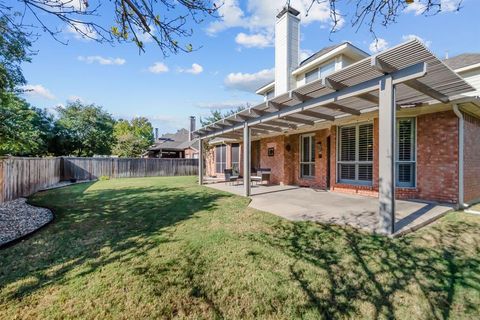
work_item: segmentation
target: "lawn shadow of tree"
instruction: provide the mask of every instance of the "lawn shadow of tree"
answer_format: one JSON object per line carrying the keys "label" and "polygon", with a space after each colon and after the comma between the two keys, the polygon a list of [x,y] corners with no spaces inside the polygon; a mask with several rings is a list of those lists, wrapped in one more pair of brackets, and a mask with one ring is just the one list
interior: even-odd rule
{"label": "lawn shadow of tree", "polygon": [[[52,208],[55,213],[55,221],[49,226],[39,232],[40,238],[37,242],[35,236],[14,246],[1,251],[4,262],[0,268],[0,287],[2,291],[14,282],[22,282],[3,295],[7,299],[20,299],[52,283],[62,284],[70,280],[69,272],[80,267],[81,271],[75,272],[75,277],[88,275],[103,266],[116,261],[126,262],[146,254],[148,250],[162,243],[171,241],[168,228],[187,219],[194,219],[197,212],[216,210],[220,199],[232,196],[228,194],[210,191],[206,188],[162,185],[146,187],[137,186],[115,189],[95,189],[95,183],[87,183],[79,185],[39,193],[30,199],[31,203]],[[21,281],[33,277],[34,281]],[[108,253],[102,252],[107,247]],[[65,201],[66,196],[70,201]]]}
{"label": "lawn shadow of tree", "polygon": [[[395,295],[403,291],[408,291],[414,286],[420,290],[429,308],[429,318],[446,319],[450,317],[455,291],[458,286],[480,291],[480,244],[463,239],[461,235],[472,231],[475,225],[468,223],[446,223],[444,227],[432,226],[430,231],[423,232],[422,241],[431,242],[431,246],[417,244],[411,236],[393,239],[377,235],[370,235],[352,228],[308,222],[286,223],[282,221],[276,224],[272,233],[263,235],[251,235],[252,239],[281,250],[295,261],[289,265],[291,277],[303,291],[307,299],[304,303],[298,303],[296,313],[300,316],[311,311],[316,312],[326,319],[352,317],[365,317],[364,310],[359,310],[359,305],[367,303],[372,306],[373,311],[369,318],[396,318],[396,304]],[[307,272],[306,266],[313,266],[316,272],[322,272],[321,279],[326,283],[320,283]],[[478,307],[464,300],[464,306],[472,315],[478,312]]]}

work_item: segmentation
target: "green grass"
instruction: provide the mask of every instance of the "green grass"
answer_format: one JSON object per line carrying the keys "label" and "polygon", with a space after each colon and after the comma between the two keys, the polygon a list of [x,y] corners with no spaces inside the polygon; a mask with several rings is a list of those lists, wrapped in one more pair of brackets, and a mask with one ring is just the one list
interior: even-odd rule
{"label": "green grass", "polygon": [[453,212],[431,226],[403,238],[393,239],[363,234],[352,229],[303,222],[293,223],[269,214],[248,208],[248,199],[197,186],[192,177],[166,178],[121,179],[85,184],[39,193],[30,199],[31,203],[53,207],[56,213],[55,222],[32,237],[0,252],[0,319],[21,318],[62,319],[66,318],[127,319],[150,318],[307,318],[398,318],[419,319],[478,318],[480,301],[480,216]]}

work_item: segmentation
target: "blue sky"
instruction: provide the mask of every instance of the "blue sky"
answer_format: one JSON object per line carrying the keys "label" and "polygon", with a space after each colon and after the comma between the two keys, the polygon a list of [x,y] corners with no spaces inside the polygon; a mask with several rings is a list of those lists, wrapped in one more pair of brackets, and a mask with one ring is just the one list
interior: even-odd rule
{"label": "blue sky", "polygon": [[[155,45],[147,43],[147,52],[140,55],[136,46],[129,44],[118,44],[114,46],[80,38],[66,29],[58,36],[63,40],[68,41],[68,45],[61,45],[45,33],[33,46],[38,52],[31,63],[25,64],[23,68],[31,92],[24,97],[35,106],[49,108],[76,99],[101,105],[116,117],[129,118],[136,116],[147,116],[162,133],[188,126],[188,116],[194,115],[198,117],[207,115],[210,108],[228,108],[247,103],[253,103],[263,100],[252,92],[253,88],[271,79],[274,60],[274,49],[272,45],[274,19],[277,11],[286,1],[250,0],[246,1],[226,0],[222,10],[223,19],[217,21],[207,20],[196,26],[194,36],[187,41],[203,48],[191,53],[183,53],[165,58]],[[387,48],[414,37],[420,37],[436,55],[443,58],[447,52],[450,57],[463,52],[480,52],[480,36],[478,32],[478,13],[480,9],[480,0],[464,0],[461,12],[447,12],[427,17],[418,14],[421,7],[417,2],[399,17],[397,23],[386,27],[378,26],[376,30],[379,41],[375,47],[373,36],[365,26],[358,31],[350,25],[352,7],[339,8],[346,15],[344,23],[338,32],[329,34],[331,22],[326,9],[323,5],[316,5],[307,18],[304,13],[307,0],[291,0],[292,5],[302,11],[301,46],[304,57],[326,46],[343,41],[348,41],[368,52]],[[441,0],[446,12],[458,0]],[[109,26],[107,17],[103,17],[99,21]],[[58,21],[47,19],[50,24],[60,26]],[[105,2],[103,10],[108,10],[111,2]]]}

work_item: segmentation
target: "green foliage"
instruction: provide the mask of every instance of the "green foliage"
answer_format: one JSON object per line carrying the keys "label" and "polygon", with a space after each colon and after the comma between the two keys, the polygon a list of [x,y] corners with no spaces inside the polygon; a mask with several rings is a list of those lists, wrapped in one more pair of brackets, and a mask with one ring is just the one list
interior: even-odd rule
{"label": "green foliage", "polygon": [[115,145],[113,149],[113,154],[123,157],[140,157],[154,141],[153,128],[147,118],[139,117],[131,120],[130,122],[126,120],[120,120],[115,124],[114,129]]}
{"label": "green foliage", "polygon": [[221,110],[211,110],[211,111],[210,115],[204,118],[200,118],[200,122],[202,127],[210,124],[220,120],[223,118],[227,117],[243,110],[249,107],[248,103],[246,106],[239,106],[236,108],[227,111],[223,113],[222,112]]}
{"label": "green foliage", "polygon": [[110,180],[110,177],[108,176],[102,175],[104,176],[100,176],[99,179],[99,181],[105,181]]}
{"label": "green foliage", "polygon": [[5,93],[0,93],[0,155],[5,155],[7,154],[20,156],[31,155],[44,155],[48,153],[48,145],[52,137],[53,117],[45,111],[31,106],[23,99],[20,98],[13,93]]}
{"label": "green foliage", "polygon": [[55,139],[54,143],[56,147],[55,153],[59,155],[91,156],[96,155],[110,155],[114,141],[113,130],[115,122],[112,116],[100,107],[93,104],[86,105],[77,100],[76,102],[69,103],[65,108],[61,107],[57,107],[58,119],[55,125]]}
{"label": "green foliage", "polygon": [[9,16],[5,15],[0,18],[0,93],[7,91],[13,91],[16,86],[25,84],[25,80],[20,65],[23,62],[30,62],[30,54],[28,50],[31,44],[25,34],[20,30],[10,26],[8,22]]}

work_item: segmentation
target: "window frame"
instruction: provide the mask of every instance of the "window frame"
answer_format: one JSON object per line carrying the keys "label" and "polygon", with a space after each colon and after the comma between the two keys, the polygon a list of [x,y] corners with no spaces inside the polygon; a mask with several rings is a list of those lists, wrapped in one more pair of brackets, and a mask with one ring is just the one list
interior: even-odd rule
{"label": "window frame", "polygon": [[[418,155],[418,150],[417,146],[418,142],[417,135],[418,130],[417,129],[417,117],[404,116],[402,117],[397,117],[396,122],[396,135],[395,150],[396,154],[395,165],[395,183],[396,187],[408,189],[409,188],[413,188],[413,189],[417,187],[417,177],[418,177],[417,173],[418,167],[417,163]],[[413,145],[414,149],[413,155],[414,159],[413,161],[399,161],[399,120],[409,119],[413,121],[413,130],[412,137],[414,141]],[[411,183],[401,183],[399,180],[399,165],[403,163],[413,164],[414,168],[413,172],[414,178]]]}
{"label": "window frame", "polygon": [[[316,158],[315,155],[316,151],[315,140],[315,133],[308,133],[300,135],[299,140],[299,151],[300,149],[299,158],[299,177],[302,179],[315,179],[315,162]],[[304,138],[309,138],[310,143],[309,150],[309,155],[310,161],[303,161],[304,149]],[[309,165],[310,175],[303,175],[303,165]]]}
{"label": "window frame", "polygon": [[[232,143],[231,146],[231,167],[234,174],[238,173],[239,175],[240,171],[240,144],[238,143]],[[238,150],[237,159],[235,159],[234,154],[234,148],[237,148]],[[235,163],[237,166],[237,168],[234,167]]]}
{"label": "window frame", "polygon": [[[360,157],[359,146],[360,126],[365,125],[372,125],[372,145],[375,140],[374,121],[366,121],[362,122],[340,126],[337,127],[337,142],[336,171],[336,179],[337,183],[343,184],[347,184],[368,186],[372,186],[373,184],[375,153],[374,147],[372,146],[372,161],[360,161],[359,158]],[[355,127],[355,161],[344,161],[340,160],[342,155],[341,150],[341,132],[342,128],[349,128],[351,127]],[[354,165],[355,169],[355,179],[342,179],[340,173],[340,168],[342,164],[347,165]],[[372,169],[372,180],[359,180],[359,165],[371,165]]]}
{"label": "window frame", "polygon": [[[227,145],[225,144],[220,144],[215,146],[215,172],[218,174],[224,174],[224,170],[226,169],[227,163],[226,164]],[[217,161],[218,157],[217,156],[218,152],[221,147],[223,147],[223,152],[220,152],[220,161]],[[218,164],[220,164],[220,172],[216,169],[218,169]],[[222,171],[222,163],[224,167]],[[222,155],[226,156],[223,159]]]}

